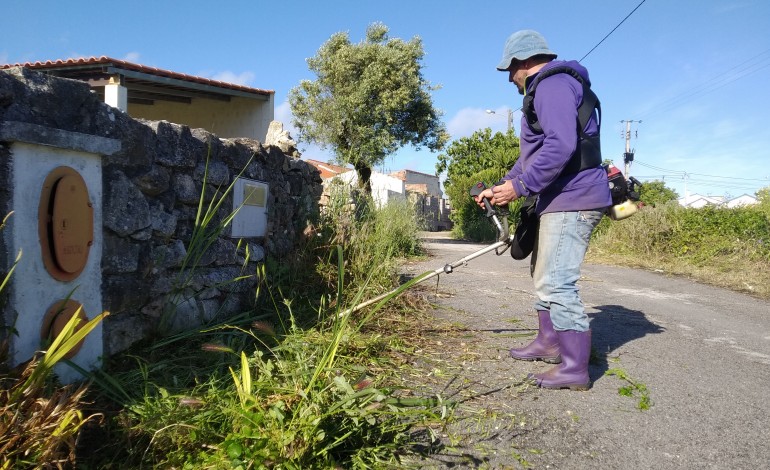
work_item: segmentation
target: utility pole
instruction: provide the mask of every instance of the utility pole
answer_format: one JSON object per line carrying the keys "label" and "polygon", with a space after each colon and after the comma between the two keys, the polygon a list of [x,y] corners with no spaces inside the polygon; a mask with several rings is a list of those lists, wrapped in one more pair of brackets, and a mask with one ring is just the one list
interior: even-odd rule
{"label": "utility pole", "polygon": [[632,120],[622,120],[621,123],[626,123],[625,138],[625,151],[624,155],[625,171],[625,177],[629,178],[630,165],[634,159],[634,151],[630,148],[631,130],[631,124],[634,122],[639,123],[643,122],[640,120],[636,121]]}

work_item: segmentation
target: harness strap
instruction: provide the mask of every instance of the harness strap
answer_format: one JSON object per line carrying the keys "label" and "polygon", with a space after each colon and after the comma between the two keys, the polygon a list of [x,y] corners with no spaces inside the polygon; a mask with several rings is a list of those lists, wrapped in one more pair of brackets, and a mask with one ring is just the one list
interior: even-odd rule
{"label": "harness strap", "polygon": [[580,137],[577,147],[561,174],[570,174],[599,166],[602,162],[599,134],[592,136],[587,135],[584,129],[596,108],[598,120],[597,124],[599,129],[601,125],[601,109],[600,102],[597,96],[590,88],[582,76],[573,68],[566,66],[558,66],[539,73],[523,101],[523,111],[530,129],[537,134],[544,133],[537,117],[534,106],[535,93],[539,82],[553,75],[560,73],[566,73],[573,77],[583,86],[583,98],[578,109],[577,124],[577,132]]}

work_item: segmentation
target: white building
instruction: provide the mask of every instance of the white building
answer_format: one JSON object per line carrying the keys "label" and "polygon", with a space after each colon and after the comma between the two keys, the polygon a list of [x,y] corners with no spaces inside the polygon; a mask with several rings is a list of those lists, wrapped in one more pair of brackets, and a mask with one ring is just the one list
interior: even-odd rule
{"label": "white building", "polygon": [[754,205],[759,203],[756,197],[746,194],[737,197],[729,200],[725,205],[729,208],[733,208],[737,207]]}
{"label": "white building", "polygon": [[686,198],[681,198],[678,200],[679,204],[685,207],[700,208],[710,205],[721,207],[732,208],[757,204],[758,202],[755,197],[745,194],[728,200],[722,196],[704,196],[696,193],[688,195]]}

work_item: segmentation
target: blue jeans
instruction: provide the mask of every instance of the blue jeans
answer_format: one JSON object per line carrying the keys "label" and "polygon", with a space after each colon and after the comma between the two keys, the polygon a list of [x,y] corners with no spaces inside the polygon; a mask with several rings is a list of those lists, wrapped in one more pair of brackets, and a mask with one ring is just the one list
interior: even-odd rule
{"label": "blue jeans", "polygon": [[548,310],[555,330],[560,331],[568,330],[585,331],[589,330],[589,321],[578,293],[577,281],[580,277],[580,268],[588,248],[590,235],[604,214],[604,210],[590,210],[592,211],[560,212],[542,214],[540,218],[538,238],[531,259],[531,273],[534,281],[535,293],[538,299],[535,303],[536,310]]}

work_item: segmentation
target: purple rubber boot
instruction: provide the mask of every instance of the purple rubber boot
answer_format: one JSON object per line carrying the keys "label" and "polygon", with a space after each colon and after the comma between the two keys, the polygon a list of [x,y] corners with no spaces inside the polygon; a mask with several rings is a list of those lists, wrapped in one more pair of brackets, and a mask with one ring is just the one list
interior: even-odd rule
{"label": "purple rubber boot", "polygon": [[550,313],[541,309],[538,313],[539,327],[538,334],[534,341],[523,348],[513,349],[510,350],[510,356],[515,359],[521,360],[532,361],[540,360],[547,363],[556,364],[560,363],[561,361],[558,337],[551,321]]}
{"label": "purple rubber boot", "polygon": [[580,332],[572,330],[556,331],[559,343],[562,362],[557,366],[543,373],[532,375],[539,387],[553,389],[569,388],[571,390],[588,390],[592,386],[588,372],[588,365],[591,349],[591,331]]}

